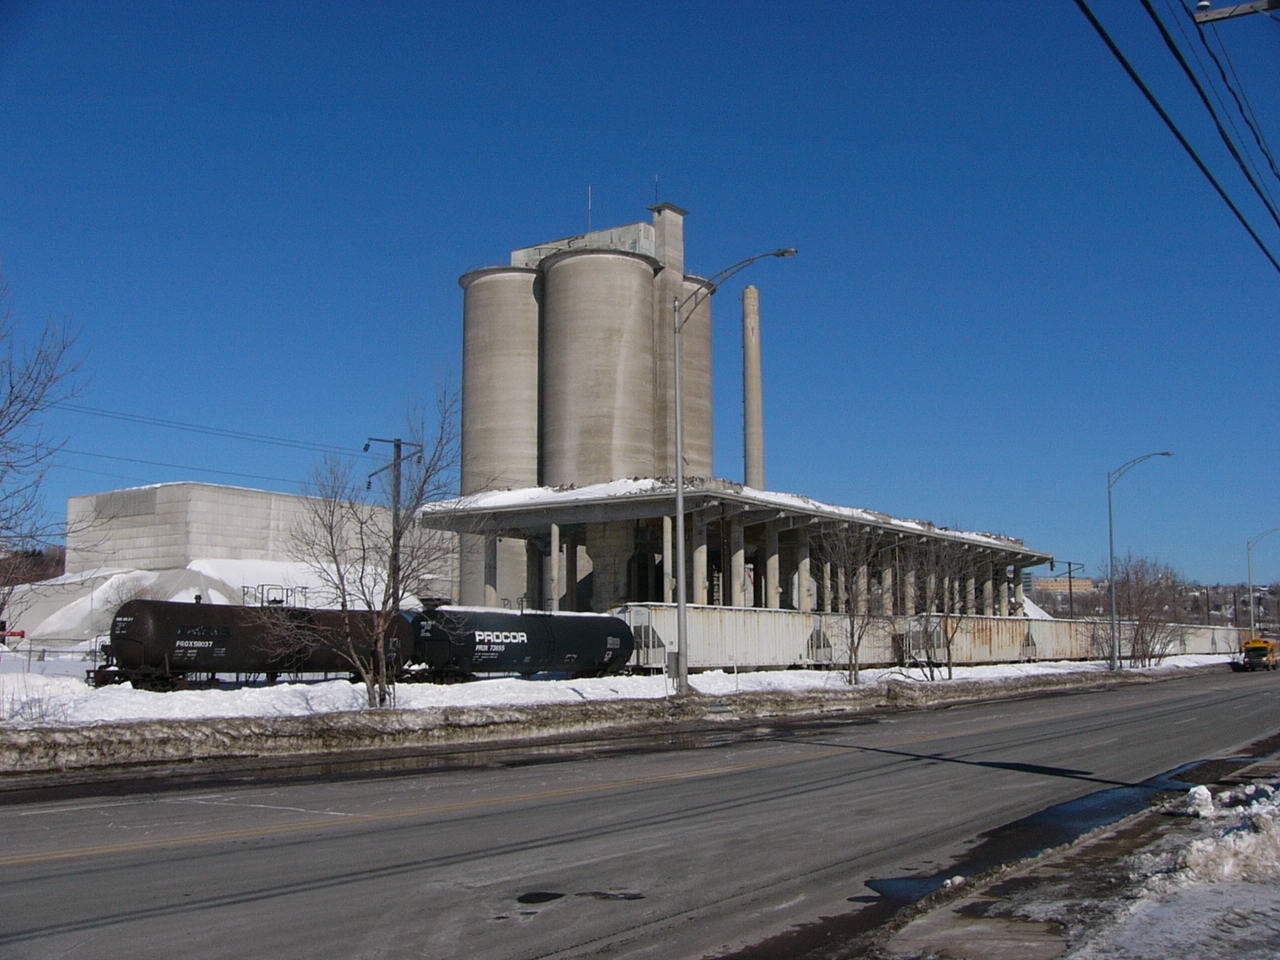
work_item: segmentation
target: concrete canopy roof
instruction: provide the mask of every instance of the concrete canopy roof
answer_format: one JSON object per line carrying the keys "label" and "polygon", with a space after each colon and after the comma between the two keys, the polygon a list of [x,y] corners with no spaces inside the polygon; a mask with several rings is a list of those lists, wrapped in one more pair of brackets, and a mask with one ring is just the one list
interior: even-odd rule
{"label": "concrete canopy roof", "polygon": [[[539,487],[487,492],[427,506],[420,514],[424,526],[468,533],[505,533],[527,536],[546,530],[552,523],[564,526],[661,518],[674,512],[675,484],[670,478],[632,478],[578,487]],[[854,524],[901,537],[950,540],[1006,556],[1008,564],[1025,567],[1051,562],[1052,555],[1027,549],[1020,539],[991,533],[952,530],[923,521],[895,517],[865,509],[826,504],[801,495],[758,490],[717,478],[686,478],[685,503],[687,512],[716,510],[717,514],[733,515],[746,524],[778,520],[793,528],[815,523]]]}

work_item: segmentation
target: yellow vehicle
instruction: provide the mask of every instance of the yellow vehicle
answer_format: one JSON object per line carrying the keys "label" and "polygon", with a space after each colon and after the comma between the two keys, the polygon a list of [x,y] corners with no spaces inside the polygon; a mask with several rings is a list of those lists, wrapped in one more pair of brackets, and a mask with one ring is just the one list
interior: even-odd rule
{"label": "yellow vehicle", "polygon": [[1252,671],[1258,669],[1273,670],[1277,668],[1278,664],[1276,639],[1267,637],[1260,633],[1254,633],[1252,637],[1244,642],[1242,646],[1239,668],[1244,671]]}

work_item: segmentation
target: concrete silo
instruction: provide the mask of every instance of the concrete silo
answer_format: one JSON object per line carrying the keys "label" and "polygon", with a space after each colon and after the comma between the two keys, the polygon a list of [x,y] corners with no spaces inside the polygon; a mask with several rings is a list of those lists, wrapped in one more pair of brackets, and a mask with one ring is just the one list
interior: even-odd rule
{"label": "concrete silo", "polygon": [[687,321],[683,330],[683,351],[684,433],[687,476],[712,477],[713,414],[712,367],[712,333],[711,294],[708,281],[687,275],[682,284],[682,302],[695,294],[702,298],[695,308],[686,308]]}
{"label": "concrete silo", "polygon": [[464,317],[461,493],[469,494],[484,490],[512,489],[538,485],[539,277],[536,268],[494,267],[469,272],[458,280],[464,291]]}
{"label": "concrete silo", "polygon": [[[538,406],[540,273],[534,268],[495,267],[468,272],[458,281],[464,292],[464,318],[461,491],[465,495],[488,490],[530,487],[538,485]],[[472,605],[496,601],[484,595],[484,537],[463,534],[459,542],[461,601]],[[526,550],[522,541],[502,540],[497,543],[497,582],[503,587],[497,601],[514,601],[526,593]]]}
{"label": "concrete silo", "polygon": [[542,259],[543,282],[541,462],[541,478],[544,485],[587,484],[627,477],[653,476],[654,470],[654,274],[659,262],[646,255],[617,250],[567,249]]}

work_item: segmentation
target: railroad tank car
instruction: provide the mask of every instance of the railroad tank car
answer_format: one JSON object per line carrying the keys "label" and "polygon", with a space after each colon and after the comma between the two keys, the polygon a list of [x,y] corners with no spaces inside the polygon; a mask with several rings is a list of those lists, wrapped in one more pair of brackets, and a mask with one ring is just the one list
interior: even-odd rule
{"label": "railroad tank car", "polygon": [[617,672],[625,667],[634,651],[634,637],[625,621],[609,615],[528,611],[519,612],[484,608],[440,606],[419,615],[415,659],[430,672],[445,676],[463,677],[479,674],[565,674],[573,677],[594,676]]}
{"label": "railroad tank car", "polygon": [[[136,599],[122,604],[113,618],[106,664],[89,675],[95,686],[128,681],[145,690],[172,690],[227,674],[276,676],[297,673],[352,673],[352,665],[327,640],[343,635],[350,621],[368,651],[376,624],[373,613],[287,607],[252,607]],[[420,612],[402,611],[389,625],[386,637],[389,668],[401,680],[454,681],[485,674],[596,676],[624,669],[635,649],[632,631],[620,618],[591,614],[558,614],[442,606]]]}
{"label": "railroad tank car", "polygon": [[[372,613],[267,606],[255,607],[134,599],[122,604],[113,618],[107,654],[108,665],[94,672],[95,685],[127,681],[157,690],[184,686],[188,677],[220,674],[351,673],[351,665],[332,646],[318,640],[345,632],[344,617],[350,617],[355,632],[369,645],[374,627]],[[411,614],[403,614],[390,624],[387,637],[388,657],[395,669],[412,650],[417,633]]]}

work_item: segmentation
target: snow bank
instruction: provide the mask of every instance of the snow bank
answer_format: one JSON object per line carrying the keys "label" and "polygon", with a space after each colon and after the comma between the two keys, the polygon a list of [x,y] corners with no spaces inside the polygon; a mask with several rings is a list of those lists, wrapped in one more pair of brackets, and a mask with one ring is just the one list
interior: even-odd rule
{"label": "snow bank", "polygon": [[[1201,797],[1196,798],[1198,816],[1217,822],[1214,832],[1189,844],[1182,853],[1173,871],[1154,879],[1150,887],[1154,893],[1197,884],[1239,880],[1262,883],[1280,879],[1280,794],[1273,787],[1249,785],[1231,791],[1205,803]],[[1196,787],[1197,791],[1209,792],[1203,787]]]}
{"label": "snow bank", "polygon": [[1089,933],[1084,941],[1067,955],[1067,960],[1166,960],[1170,957],[1193,957],[1197,960],[1262,960],[1276,957],[1280,938],[1280,901],[1274,892],[1280,877],[1280,795],[1273,786],[1249,785],[1214,796],[1202,785],[1190,790],[1181,809],[1200,824],[1192,840],[1135,857],[1134,877],[1145,879],[1114,922]]}
{"label": "snow bank", "polygon": [[[157,693],[135,690],[129,684],[93,689],[82,679],[90,663],[83,654],[68,654],[55,660],[29,661],[20,654],[0,654],[0,721],[28,724],[79,724],[139,720],[183,720],[200,718],[302,716],[362,709],[366,702],[364,686],[341,680]],[[552,704],[663,698],[671,692],[671,682],[665,677],[619,676],[569,681],[494,679],[454,685],[402,684],[397,687],[397,708],[406,709]],[[920,669],[884,668],[860,671],[861,686],[881,688],[895,702],[908,703],[988,695],[980,681],[1001,681],[1010,693],[1042,683],[1077,683],[1082,673],[1092,681],[1107,673],[1105,662],[1061,662],[1010,664],[955,668],[953,680],[926,681]],[[837,671],[788,670],[735,673],[720,671],[693,674],[689,681],[697,692],[713,697],[769,693],[788,695],[852,692],[844,673]],[[1228,656],[1191,655],[1169,658],[1155,673],[1228,662]]]}

